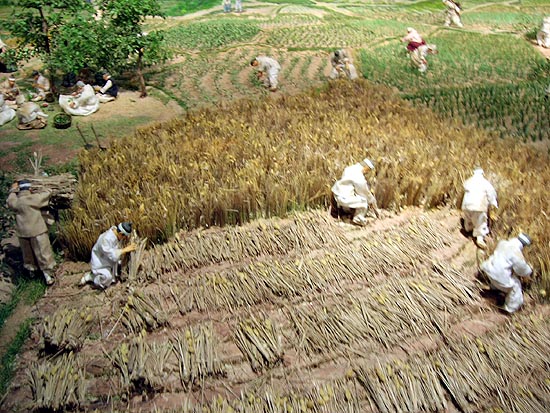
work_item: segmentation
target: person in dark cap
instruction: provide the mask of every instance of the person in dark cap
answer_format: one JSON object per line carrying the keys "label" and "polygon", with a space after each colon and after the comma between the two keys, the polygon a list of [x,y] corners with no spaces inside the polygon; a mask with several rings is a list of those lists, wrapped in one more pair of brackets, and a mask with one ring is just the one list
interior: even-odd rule
{"label": "person in dark cap", "polygon": [[122,255],[135,250],[137,246],[132,243],[124,247],[122,246],[131,234],[132,230],[132,223],[128,222],[123,222],[113,226],[100,235],[92,249],[90,265],[91,265],[91,272],[87,272],[81,279],[80,284],[84,285],[91,282],[98,288],[105,289],[111,285],[115,280],[118,274],[118,265],[120,264]]}
{"label": "person in dark cap", "polygon": [[94,86],[95,91],[97,92],[97,96],[100,102],[103,103],[109,102],[115,100],[118,95],[118,86],[112,78],[108,72],[103,72],[102,77],[104,82],[103,86]]}
{"label": "person in dark cap", "polygon": [[532,273],[532,269],[525,259],[523,255],[522,251],[525,246],[531,245],[531,239],[526,233],[520,233],[517,237],[506,240],[499,241],[496,248],[491,256],[480,265],[480,269],[489,279],[492,288],[506,293],[505,303],[503,308],[507,313],[512,313],[518,310],[523,304],[523,296],[521,283],[518,277],[529,278]]}
{"label": "person in dark cap", "polygon": [[53,277],[53,271],[55,267],[55,262],[51,245],[49,240],[47,227],[42,214],[41,209],[48,207],[51,192],[47,191],[35,193],[31,192],[31,182],[27,180],[20,180],[12,185],[7,201],[7,206],[16,212],[16,233],[18,237],[23,257],[23,267],[29,271],[41,271],[45,279],[46,285],[52,285],[55,281]]}

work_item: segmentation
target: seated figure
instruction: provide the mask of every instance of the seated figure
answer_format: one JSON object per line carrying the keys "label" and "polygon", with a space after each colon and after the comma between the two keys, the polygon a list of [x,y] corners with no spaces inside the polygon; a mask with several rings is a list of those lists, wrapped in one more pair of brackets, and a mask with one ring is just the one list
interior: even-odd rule
{"label": "seated figure", "polygon": [[88,85],[81,81],[76,82],[76,91],[70,95],[60,95],[59,102],[60,107],[68,114],[75,116],[87,116],[95,112],[99,109],[99,99],[96,95],[92,86]]}

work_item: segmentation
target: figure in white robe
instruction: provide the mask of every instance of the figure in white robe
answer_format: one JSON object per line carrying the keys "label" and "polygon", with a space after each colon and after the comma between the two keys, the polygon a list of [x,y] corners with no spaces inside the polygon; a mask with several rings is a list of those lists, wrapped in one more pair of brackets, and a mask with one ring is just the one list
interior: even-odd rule
{"label": "figure in white robe", "polygon": [[92,86],[84,84],[81,80],[77,84],[77,90],[75,94],[69,95],[60,95],[59,102],[60,107],[68,114],[75,116],[87,116],[92,114],[98,110],[100,102]]}

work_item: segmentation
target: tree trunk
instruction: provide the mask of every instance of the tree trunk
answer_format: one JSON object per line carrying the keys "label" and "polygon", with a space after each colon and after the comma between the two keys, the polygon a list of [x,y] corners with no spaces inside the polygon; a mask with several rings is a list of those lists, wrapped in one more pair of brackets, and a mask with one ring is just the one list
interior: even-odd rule
{"label": "tree trunk", "polygon": [[147,94],[145,82],[142,71],[143,61],[143,49],[139,49],[138,53],[137,68],[137,72],[139,80],[140,86],[140,92],[141,90],[140,98],[143,98],[147,96]]}

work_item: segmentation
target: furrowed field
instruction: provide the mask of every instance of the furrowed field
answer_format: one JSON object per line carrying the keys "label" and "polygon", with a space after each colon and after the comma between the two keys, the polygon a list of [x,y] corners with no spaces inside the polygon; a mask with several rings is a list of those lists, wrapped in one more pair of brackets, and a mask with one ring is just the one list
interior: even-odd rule
{"label": "furrowed field", "polygon": [[[162,4],[171,17],[148,21],[148,30],[163,30],[175,58],[167,64],[149,69],[146,77],[152,93],[179,104],[186,113],[167,122],[150,124],[123,136],[107,135],[108,149],[81,150],[78,157],[78,184],[73,208],[64,214],[57,241],[63,245],[66,259],[59,266],[56,283],[37,304],[28,339],[16,363],[13,379],[0,405],[4,411],[91,411],[181,413],[386,412],[547,412],[550,401],[548,295],[550,288],[550,221],[548,217],[550,102],[544,91],[550,82],[550,64],[533,43],[533,35],[550,8],[546,1],[531,0],[515,3],[477,0],[464,2],[463,29],[445,29],[442,2],[325,1],[243,2],[244,14],[224,14],[218,2],[195,14],[186,13],[200,3],[171,1]],[[525,230],[535,241],[524,253],[536,272],[533,281],[525,285],[525,307],[512,317],[499,312],[500,299],[489,291],[477,268],[500,240],[517,234]],[[121,220],[133,221],[138,249],[126,259],[121,281],[103,292],[77,286],[98,234]],[[367,176],[382,211],[380,219],[369,217],[365,228],[350,225],[330,216],[331,187],[345,167],[367,157],[373,160],[376,169]],[[491,235],[484,253],[459,231],[462,183],[479,164],[498,192],[499,208],[491,212]],[[412,25],[439,48],[424,76],[411,66],[401,38]],[[274,94],[263,90],[248,63],[259,54],[269,54],[281,62],[280,90]],[[328,81],[330,52],[338,46],[350,51],[363,78],[354,82]]]}

